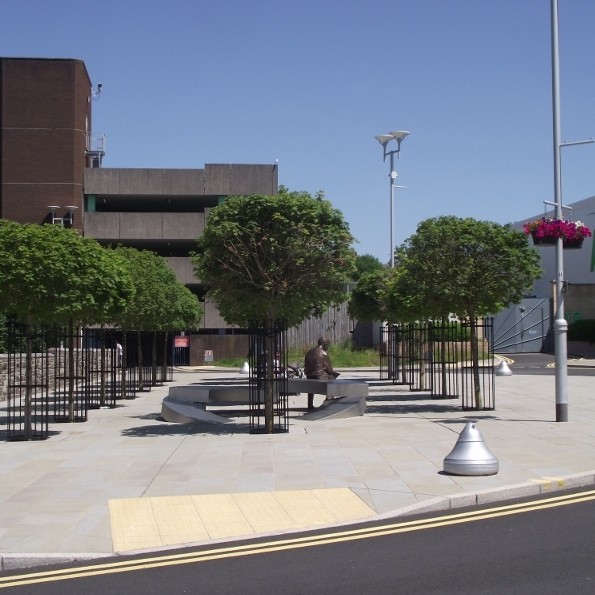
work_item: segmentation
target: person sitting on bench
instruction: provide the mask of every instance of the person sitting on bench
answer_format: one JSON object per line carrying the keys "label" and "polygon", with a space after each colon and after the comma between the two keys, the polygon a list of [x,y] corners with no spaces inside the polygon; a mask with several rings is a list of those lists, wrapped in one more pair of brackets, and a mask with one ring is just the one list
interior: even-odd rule
{"label": "person sitting on bench", "polygon": [[[331,380],[338,377],[339,373],[334,372],[330,358],[327,352],[330,342],[327,337],[319,337],[317,346],[311,349],[306,353],[305,358],[304,373],[307,379]],[[315,396],[308,392],[308,410],[314,410],[313,400]]]}

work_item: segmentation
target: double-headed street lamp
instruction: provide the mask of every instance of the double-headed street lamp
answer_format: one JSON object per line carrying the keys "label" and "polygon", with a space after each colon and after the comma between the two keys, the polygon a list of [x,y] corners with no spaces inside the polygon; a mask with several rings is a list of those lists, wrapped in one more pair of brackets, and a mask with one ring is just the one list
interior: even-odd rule
{"label": "double-headed street lamp", "polygon": [[[383,148],[383,154],[384,162],[386,162],[386,157],[390,155],[390,169],[389,173],[390,195],[390,266],[394,269],[394,191],[396,187],[405,188],[402,186],[396,186],[395,183],[398,175],[394,168],[394,157],[395,153],[399,158],[401,143],[405,137],[411,134],[407,131],[392,131],[387,134],[379,135],[375,137],[381,144]],[[387,150],[389,143],[394,140],[397,144],[397,149]]]}

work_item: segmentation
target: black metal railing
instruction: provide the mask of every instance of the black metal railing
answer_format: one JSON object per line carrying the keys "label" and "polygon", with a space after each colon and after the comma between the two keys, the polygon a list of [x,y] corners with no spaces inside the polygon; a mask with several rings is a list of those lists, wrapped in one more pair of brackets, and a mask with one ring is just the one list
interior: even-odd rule
{"label": "black metal railing", "polygon": [[389,379],[395,384],[409,384],[409,364],[408,360],[409,344],[409,325],[396,324],[381,328],[380,374],[380,379]]}
{"label": "black metal railing", "polygon": [[461,321],[441,320],[392,325],[381,329],[380,378],[392,380],[393,384],[408,384],[411,391],[428,391],[433,399],[462,398],[462,408],[468,410],[490,410],[495,408],[495,370],[493,344],[493,318],[481,318],[472,323],[467,320]]}
{"label": "black metal railing", "polygon": [[428,325],[433,355],[431,373],[432,377],[431,394],[434,399],[456,398],[460,396],[459,368],[458,366],[460,349],[459,344],[465,338],[461,336],[459,323],[445,319],[434,321],[429,321]]}
{"label": "black metal railing", "polygon": [[5,340],[7,348],[6,413],[6,435],[8,440],[44,439],[48,437],[48,422],[83,422],[87,420],[89,409],[116,407],[116,400],[134,398],[138,392],[173,380],[173,347],[167,333],[126,333],[119,329],[109,328],[78,328],[73,325],[61,326],[23,325],[8,320]]}
{"label": "black metal railing", "polygon": [[54,384],[50,394],[51,398],[54,422],[83,422],[87,420],[88,406],[88,376],[89,364],[88,349],[83,348],[84,340],[82,329],[75,329],[71,327],[53,327],[56,347],[54,351]]}
{"label": "black metal railing", "polygon": [[285,321],[254,322],[250,328],[250,346],[248,358],[250,372],[249,377],[249,429],[251,433],[275,433],[288,432],[288,402],[287,363],[287,325]]}
{"label": "black metal railing", "polygon": [[469,341],[463,342],[463,351],[461,357],[461,390],[462,406],[464,410],[495,410],[495,361],[493,347],[493,318],[478,319],[473,325],[468,321],[462,321],[461,328],[468,330]]}
{"label": "black metal railing", "polygon": [[119,343],[118,339],[112,336],[113,331],[102,328],[85,329],[83,338],[87,361],[86,368],[87,375],[86,380],[87,401],[89,409],[106,408],[114,408],[119,397],[119,386],[121,370],[121,355],[116,347]]}
{"label": "black metal railing", "polygon": [[48,348],[51,344],[51,333],[49,327],[24,325],[9,321],[7,325],[7,354],[8,358],[7,397],[7,439],[11,441],[22,440],[47,439],[48,435],[50,371],[50,357]]}

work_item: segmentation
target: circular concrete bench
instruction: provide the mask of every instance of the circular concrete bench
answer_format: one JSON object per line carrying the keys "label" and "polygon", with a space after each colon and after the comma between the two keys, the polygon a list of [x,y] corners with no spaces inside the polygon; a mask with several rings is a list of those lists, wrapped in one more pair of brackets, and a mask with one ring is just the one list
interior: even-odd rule
{"label": "circular concrete bench", "polygon": [[[230,419],[207,410],[207,406],[250,406],[250,389],[248,385],[217,386],[196,384],[170,387],[168,396],[163,399],[161,414],[166,421],[181,423],[204,421],[212,423],[230,423]],[[312,420],[361,416],[365,411],[368,392],[368,384],[362,381],[340,380],[288,379],[288,392],[297,394],[310,393],[325,395],[326,399],[315,411],[303,415],[303,419]]]}

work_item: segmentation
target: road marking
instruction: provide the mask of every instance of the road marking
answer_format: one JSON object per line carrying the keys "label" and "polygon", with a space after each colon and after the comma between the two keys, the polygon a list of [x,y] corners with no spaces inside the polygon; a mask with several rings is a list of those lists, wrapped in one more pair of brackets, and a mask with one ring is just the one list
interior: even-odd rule
{"label": "road marking", "polygon": [[339,531],[317,535],[252,544],[222,547],[202,551],[150,557],[133,560],[101,564],[19,575],[0,577],[0,589],[10,587],[119,573],[244,556],[372,538],[476,521],[562,506],[595,500],[595,489],[581,493],[558,496],[540,500],[456,513],[428,519],[422,519],[359,529]]}
{"label": "road marking", "polygon": [[548,489],[552,488],[554,483],[561,488],[565,486],[565,481],[563,478],[551,477],[541,477],[543,478],[530,479],[529,481],[541,484],[545,488],[543,489]]}

